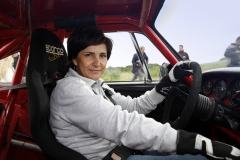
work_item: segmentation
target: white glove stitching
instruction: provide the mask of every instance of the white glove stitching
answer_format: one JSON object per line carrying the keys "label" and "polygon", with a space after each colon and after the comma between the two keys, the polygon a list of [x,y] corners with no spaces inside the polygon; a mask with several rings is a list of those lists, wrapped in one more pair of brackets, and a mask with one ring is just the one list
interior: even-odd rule
{"label": "white glove stitching", "polygon": [[202,142],[205,141],[206,143],[206,152],[211,155],[213,155],[213,151],[212,144],[211,140],[198,134],[197,134],[195,143],[195,147],[193,148],[200,150],[202,150]]}

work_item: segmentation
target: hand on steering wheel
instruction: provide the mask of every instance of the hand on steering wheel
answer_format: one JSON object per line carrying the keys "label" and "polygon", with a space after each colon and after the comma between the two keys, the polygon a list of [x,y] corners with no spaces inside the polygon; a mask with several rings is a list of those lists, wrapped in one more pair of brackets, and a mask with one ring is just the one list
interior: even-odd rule
{"label": "hand on steering wheel", "polygon": [[191,61],[180,61],[173,66],[168,75],[163,77],[159,83],[157,84],[155,88],[157,92],[164,96],[167,96],[171,88],[177,85],[178,84],[172,82],[177,82],[177,81],[185,76],[190,76],[192,74],[192,70],[188,67],[190,65]]}
{"label": "hand on steering wheel", "polygon": [[191,63],[191,61],[179,61],[179,62],[175,64],[172,68],[169,73],[169,77],[172,82],[175,82],[180,79],[184,77],[185,76],[189,76],[193,74],[193,71],[190,65]]}

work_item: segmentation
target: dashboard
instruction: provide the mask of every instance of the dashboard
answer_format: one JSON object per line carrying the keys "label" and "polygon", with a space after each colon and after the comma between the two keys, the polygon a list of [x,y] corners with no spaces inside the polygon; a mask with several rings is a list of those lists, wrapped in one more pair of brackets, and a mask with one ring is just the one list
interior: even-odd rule
{"label": "dashboard", "polygon": [[227,68],[223,68],[215,69],[207,71],[202,74],[202,83],[201,94],[205,95],[205,96],[213,98],[218,100],[231,107],[238,109],[240,109],[240,67],[229,67]]}

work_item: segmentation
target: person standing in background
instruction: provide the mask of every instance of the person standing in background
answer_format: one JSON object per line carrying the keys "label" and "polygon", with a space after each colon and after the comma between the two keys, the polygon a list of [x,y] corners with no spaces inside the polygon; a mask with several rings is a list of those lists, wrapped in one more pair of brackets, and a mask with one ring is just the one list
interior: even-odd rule
{"label": "person standing in background", "polygon": [[[132,79],[132,81],[135,81],[137,78],[138,76],[140,81],[141,80],[142,82],[143,78],[143,72],[144,74],[143,70],[142,65],[140,61],[139,57],[137,53],[135,53],[132,59],[132,64],[133,64],[132,68],[132,72],[134,75]],[[145,47],[143,46],[141,46],[140,49],[141,52],[144,60],[147,65],[148,63],[148,57],[144,51],[145,51]]]}
{"label": "person standing in background", "polygon": [[236,42],[235,43],[231,43],[227,48],[224,54],[224,56],[230,58],[230,63],[226,66],[229,67],[240,67],[240,35],[236,40]]}
{"label": "person standing in background", "polygon": [[184,53],[183,45],[179,45],[179,50],[178,54],[182,57],[183,60],[189,60],[189,56],[185,51]]}
{"label": "person standing in background", "polygon": [[159,75],[160,79],[167,75],[168,73],[167,64],[164,62],[160,68],[160,74]]}

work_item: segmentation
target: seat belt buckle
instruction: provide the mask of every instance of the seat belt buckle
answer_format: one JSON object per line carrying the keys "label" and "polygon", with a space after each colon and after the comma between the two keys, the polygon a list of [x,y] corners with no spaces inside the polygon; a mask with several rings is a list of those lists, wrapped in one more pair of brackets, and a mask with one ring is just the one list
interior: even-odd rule
{"label": "seat belt buckle", "polygon": [[114,160],[121,160],[121,156],[120,158],[117,154],[113,153],[112,152],[111,158]]}

